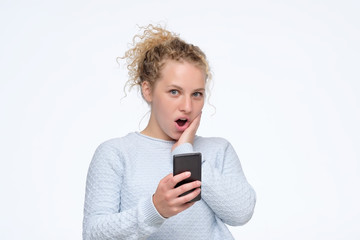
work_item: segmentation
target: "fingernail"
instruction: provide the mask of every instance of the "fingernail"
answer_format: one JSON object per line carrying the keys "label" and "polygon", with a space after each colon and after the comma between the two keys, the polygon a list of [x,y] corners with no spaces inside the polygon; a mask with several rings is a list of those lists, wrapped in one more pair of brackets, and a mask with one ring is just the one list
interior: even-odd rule
{"label": "fingernail", "polygon": [[190,176],[191,174],[191,172],[186,172],[186,176]]}

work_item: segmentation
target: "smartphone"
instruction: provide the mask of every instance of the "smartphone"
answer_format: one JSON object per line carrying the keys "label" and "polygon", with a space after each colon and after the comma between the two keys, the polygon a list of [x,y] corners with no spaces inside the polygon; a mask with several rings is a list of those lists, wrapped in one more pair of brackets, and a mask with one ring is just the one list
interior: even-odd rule
{"label": "smartphone", "polygon": [[[176,184],[175,188],[184,184],[198,180],[201,181],[201,160],[202,158],[201,153],[186,153],[184,154],[177,154],[173,156],[173,174],[174,176],[181,173],[186,171],[190,171],[192,175],[188,178]],[[193,202],[201,200],[201,192],[199,195],[189,202]],[[183,196],[195,190],[196,189],[192,189],[192,190],[185,192],[179,196]]]}

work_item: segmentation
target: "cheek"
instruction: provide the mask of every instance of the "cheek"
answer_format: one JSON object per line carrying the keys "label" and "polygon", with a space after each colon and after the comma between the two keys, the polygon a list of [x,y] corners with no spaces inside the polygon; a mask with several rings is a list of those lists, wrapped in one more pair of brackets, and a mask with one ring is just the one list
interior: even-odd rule
{"label": "cheek", "polygon": [[156,104],[156,111],[159,118],[159,121],[164,122],[169,121],[167,120],[171,119],[170,108],[166,101],[161,101]]}
{"label": "cheek", "polygon": [[197,110],[200,111],[203,109],[204,105],[204,100],[201,101],[200,100],[196,106]]}

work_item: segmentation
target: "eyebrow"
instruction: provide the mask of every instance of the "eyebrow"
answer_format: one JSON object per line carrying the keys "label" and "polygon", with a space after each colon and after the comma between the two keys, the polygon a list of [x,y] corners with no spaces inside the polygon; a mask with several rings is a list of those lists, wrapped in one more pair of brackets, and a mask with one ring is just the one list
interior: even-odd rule
{"label": "eyebrow", "polygon": [[[179,86],[173,84],[168,86],[170,88],[176,88],[182,90],[183,90],[183,88]],[[205,91],[205,88],[198,88],[193,91]]]}

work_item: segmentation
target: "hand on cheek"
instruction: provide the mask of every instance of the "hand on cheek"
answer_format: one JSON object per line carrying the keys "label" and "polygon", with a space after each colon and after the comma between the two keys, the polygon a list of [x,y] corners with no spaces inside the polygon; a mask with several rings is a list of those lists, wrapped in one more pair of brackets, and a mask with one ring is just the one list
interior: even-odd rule
{"label": "hand on cheek", "polygon": [[184,143],[189,143],[193,144],[196,132],[200,124],[201,116],[202,112],[200,112],[200,114],[193,120],[189,126],[182,134],[176,143],[173,145],[172,150],[173,150],[178,146]]}

